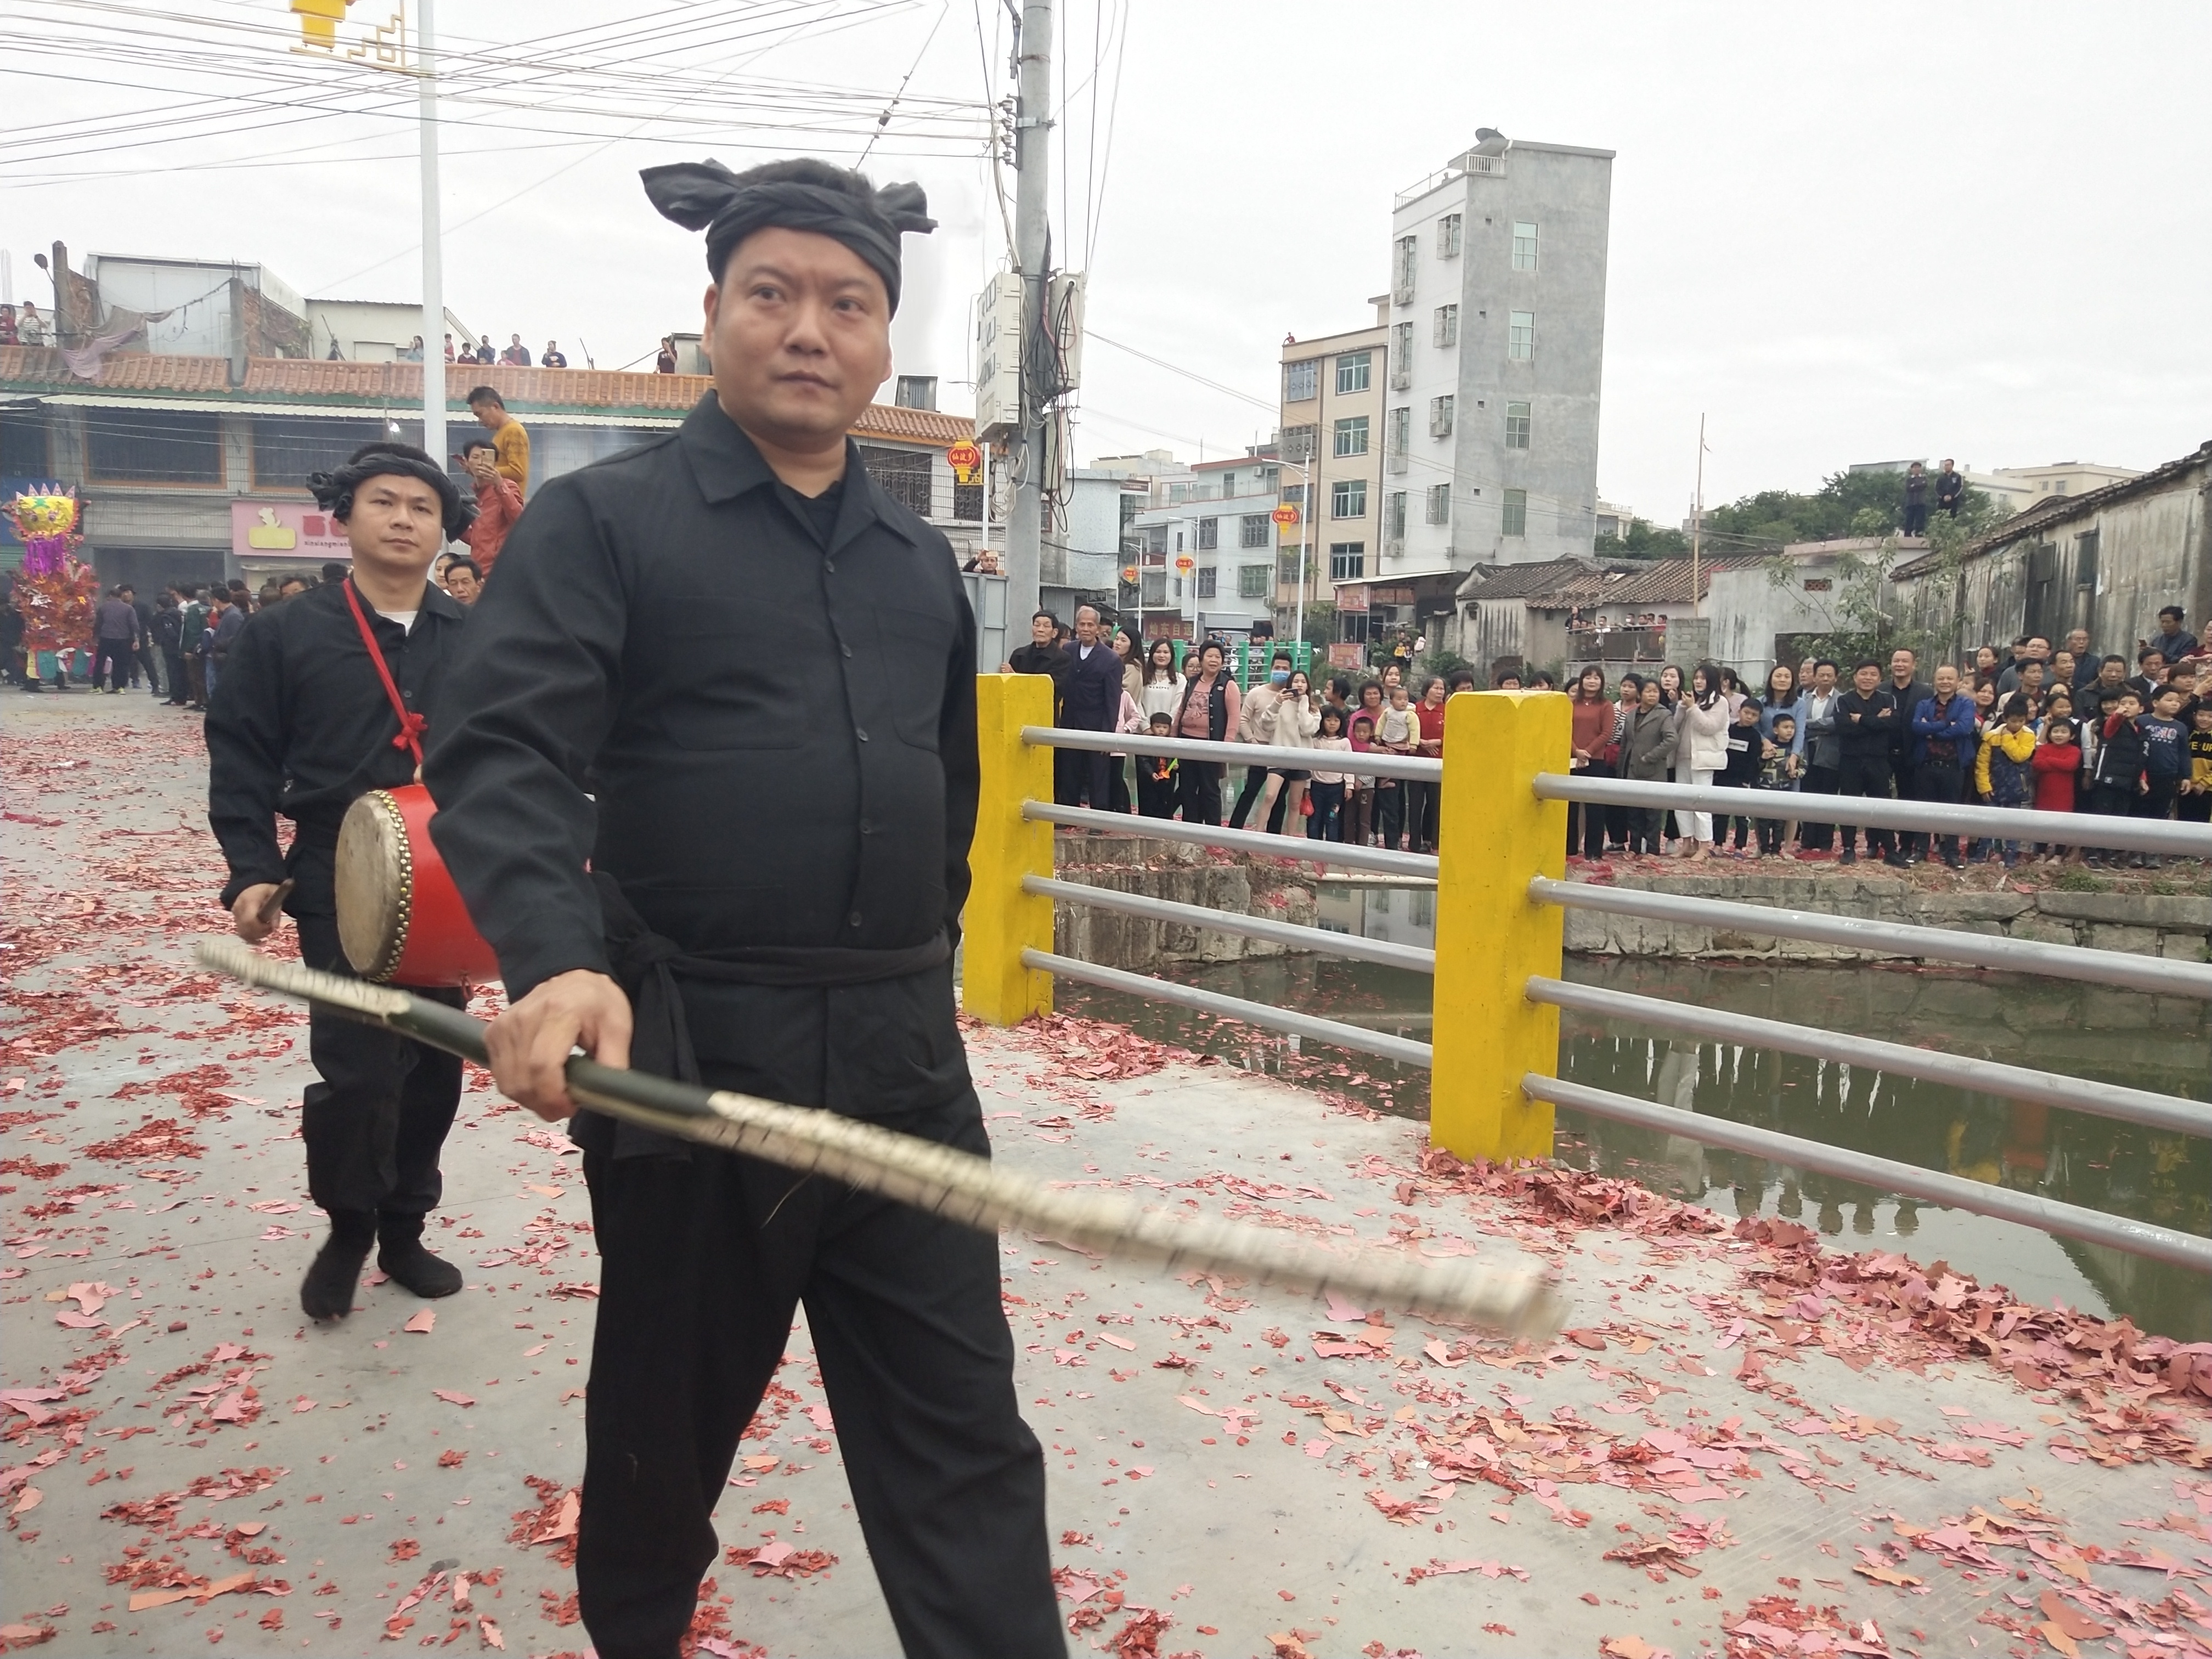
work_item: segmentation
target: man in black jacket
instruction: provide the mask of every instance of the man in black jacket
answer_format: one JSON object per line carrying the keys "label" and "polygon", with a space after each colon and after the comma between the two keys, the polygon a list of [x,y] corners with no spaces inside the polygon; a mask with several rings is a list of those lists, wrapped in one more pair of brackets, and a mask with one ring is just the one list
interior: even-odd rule
{"label": "man in black jacket", "polygon": [[[549,1120],[573,1115],[562,1068],[570,1052],[854,1115],[978,1154],[989,1147],[956,1019],[951,967],[978,796],[974,623],[947,540],[873,484],[847,433],[888,374],[902,232],[930,228],[920,190],[796,160],[733,175],[713,163],[651,168],[646,187],[664,215],[709,233],[706,325],[715,382],[675,434],[548,482],[530,503],[480,604],[426,776],[441,806],[433,831],[514,999],[489,1039],[500,1087]],[[742,1433],[783,1356],[796,1304],[804,1300],[858,1514],[896,1628],[908,1655],[1060,1656],[1065,1649],[1050,1577],[1041,1449],[1018,1412],[995,1238],[832,1182],[661,1137],[589,1112],[574,1118],[602,1258],[576,1563],[581,1613],[605,1659],[674,1659],[718,1545],[712,1516]],[[800,827],[763,801],[804,802]]]}
{"label": "man in black jacket", "polygon": [[[1075,611],[1075,642],[1065,653],[1068,665],[1064,684],[1060,724],[1073,729],[1110,732],[1116,728],[1123,690],[1122,660],[1101,636],[1099,613],[1086,604]],[[1108,811],[1111,758],[1103,752],[1068,750],[1056,752],[1055,799],[1060,805],[1080,805],[1085,793],[1092,810]]]}
{"label": "man in black jacket", "polygon": [[[1837,793],[1885,800],[1890,797],[1895,737],[1900,723],[1895,696],[1881,684],[1882,667],[1871,658],[1856,665],[1851,688],[1837,697],[1833,713],[1841,757]],[[1896,853],[1893,833],[1886,829],[1870,828],[1866,832],[1869,854],[1887,857]],[[1838,862],[1856,865],[1857,827],[1847,823],[1842,828],[1843,848]]]}
{"label": "man in black jacket", "polygon": [[[412,782],[419,765],[421,727],[439,719],[441,690],[465,614],[426,578],[432,559],[469,519],[458,489],[420,448],[380,441],[356,452],[344,467],[312,480],[322,505],[345,526],[354,558],[350,581],[317,588],[255,614],[238,629],[210,696],[205,732],[210,755],[210,819],[229,868],[222,895],[240,938],[256,944],[273,932],[281,910],[295,918],[303,960],[313,968],[349,974],[336,926],[335,853],[340,820],[362,793]],[[302,1126],[312,1198],[329,1214],[331,1231],[302,1284],[302,1309],[319,1322],[348,1314],[371,1244],[386,1274],[421,1297],[443,1297],[461,1289],[461,1273],[422,1246],[423,1222],[441,1195],[439,1156],[459,1102],[460,1061],[390,1033],[317,1010],[310,1014],[310,1056],[319,1077],[304,1093]],[[275,821],[281,813],[297,826],[289,852],[279,848]],[[426,993],[459,1006],[458,992]]]}
{"label": "man in black jacket", "polygon": [[[1890,772],[1899,799],[1911,795],[1916,741],[1910,726],[1915,711],[1935,694],[1931,684],[1918,680],[1916,653],[1910,648],[1899,647],[1890,654],[1888,690],[1895,707],[1895,725],[1891,733]],[[1899,866],[1923,860],[1930,838],[1923,832],[1908,831],[1898,836],[1886,861]]]}
{"label": "man in black jacket", "polygon": [[159,596],[151,627],[151,638],[161,658],[167,695],[164,700],[167,706],[183,707],[188,700],[184,662],[181,600],[175,588],[167,589]]}

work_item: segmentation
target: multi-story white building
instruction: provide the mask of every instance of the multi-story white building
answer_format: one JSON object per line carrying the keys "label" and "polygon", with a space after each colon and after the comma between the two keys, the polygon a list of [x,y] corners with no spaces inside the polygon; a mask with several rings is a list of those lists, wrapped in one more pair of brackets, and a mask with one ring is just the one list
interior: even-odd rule
{"label": "multi-story white building", "polygon": [[1457,578],[1476,566],[1543,562],[1591,554],[1597,513],[1596,473],[1612,151],[1512,140],[1486,131],[1475,148],[1398,195],[1394,204],[1388,388],[1383,434],[1380,567],[1370,578],[1432,596],[1424,609],[1446,610]]}
{"label": "multi-story white building", "polygon": [[1271,515],[1279,503],[1281,468],[1273,455],[1254,453],[1243,457],[1197,464],[1188,478],[1170,483],[1169,503],[1138,512],[1132,527],[1142,547],[1142,592],[1146,637],[1249,634],[1253,621],[1273,617],[1277,574],[1276,530]]}
{"label": "multi-story white building", "polygon": [[[1336,585],[1361,583],[1380,572],[1378,531],[1382,510],[1381,435],[1385,401],[1389,297],[1371,298],[1375,320],[1365,327],[1320,338],[1285,340],[1281,349],[1282,383],[1279,441],[1283,465],[1282,500],[1299,509],[1298,521],[1280,528],[1276,604],[1282,631],[1287,635],[1302,605],[1329,600]],[[1367,619],[1364,611],[1348,611],[1342,617],[1355,629]],[[1344,632],[1343,638],[1364,638],[1364,632]]]}

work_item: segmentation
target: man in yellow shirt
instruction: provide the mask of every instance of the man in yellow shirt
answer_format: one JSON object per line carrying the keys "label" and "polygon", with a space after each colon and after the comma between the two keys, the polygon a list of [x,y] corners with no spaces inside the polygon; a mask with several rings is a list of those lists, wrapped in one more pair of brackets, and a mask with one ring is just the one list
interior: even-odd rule
{"label": "man in yellow shirt", "polygon": [[514,483],[519,491],[527,492],[530,462],[530,441],[525,426],[507,412],[500,392],[489,386],[480,386],[469,392],[467,402],[472,414],[493,435],[496,472]]}

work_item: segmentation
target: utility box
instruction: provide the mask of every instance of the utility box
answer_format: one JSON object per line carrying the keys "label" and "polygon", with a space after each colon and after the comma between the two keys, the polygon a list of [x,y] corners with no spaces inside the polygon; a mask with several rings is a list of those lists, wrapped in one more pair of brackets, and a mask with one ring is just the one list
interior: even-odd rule
{"label": "utility box", "polygon": [[1047,329],[1054,342],[1056,354],[1056,382],[1061,392],[1073,392],[1080,386],[1084,312],[1087,283],[1085,273],[1058,272],[1051,276],[1048,285]]}
{"label": "utility box", "polygon": [[980,444],[1002,441],[1020,432],[1022,422],[1021,380],[1021,329],[1023,282],[1018,273],[1002,272],[975,300],[973,313],[974,374],[975,396],[975,438]]}

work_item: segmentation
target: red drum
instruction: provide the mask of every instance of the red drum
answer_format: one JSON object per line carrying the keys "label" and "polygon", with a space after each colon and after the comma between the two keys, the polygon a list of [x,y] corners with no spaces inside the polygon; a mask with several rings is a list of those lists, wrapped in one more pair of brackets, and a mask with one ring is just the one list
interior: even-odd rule
{"label": "red drum", "polygon": [[356,971],[370,981],[419,987],[447,987],[497,981],[500,974],[495,952],[477,930],[427,830],[436,809],[426,788],[420,784],[366,793],[351,805],[342,823],[336,854],[335,880],[337,923],[342,949]]}

